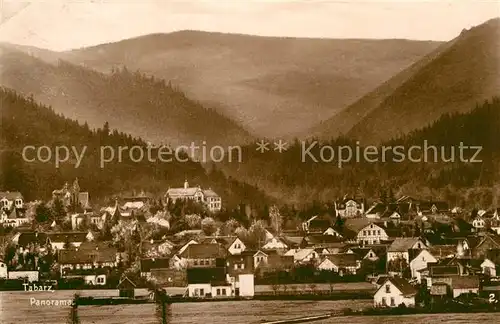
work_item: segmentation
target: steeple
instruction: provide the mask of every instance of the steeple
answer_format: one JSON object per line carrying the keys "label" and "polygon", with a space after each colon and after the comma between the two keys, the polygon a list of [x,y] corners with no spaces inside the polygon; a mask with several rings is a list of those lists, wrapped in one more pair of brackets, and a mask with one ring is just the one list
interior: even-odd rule
{"label": "steeple", "polygon": [[185,189],[189,188],[189,184],[187,180],[187,178],[184,183],[184,189]]}

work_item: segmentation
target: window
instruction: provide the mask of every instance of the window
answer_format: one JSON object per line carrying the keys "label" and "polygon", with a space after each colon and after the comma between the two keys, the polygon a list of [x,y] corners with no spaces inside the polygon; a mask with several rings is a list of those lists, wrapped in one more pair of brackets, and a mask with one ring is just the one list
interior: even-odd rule
{"label": "window", "polygon": [[194,260],[194,265],[198,265],[198,261],[196,260]]}
{"label": "window", "polygon": [[382,297],[382,304],[383,306],[387,306],[387,301],[385,297]]}
{"label": "window", "polygon": [[198,296],[199,294],[199,289],[197,288],[195,289],[194,290],[194,296]]}
{"label": "window", "polygon": [[385,291],[386,293],[390,293],[391,291],[390,286],[388,283],[385,287]]}
{"label": "window", "polygon": [[222,289],[222,295],[226,295],[226,289]]}
{"label": "window", "polygon": [[363,231],[363,235],[366,236],[367,235],[367,231]]}
{"label": "window", "polygon": [[204,289],[202,288],[200,288],[200,296],[204,296],[205,294],[204,293]]}
{"label": "window", "polygon": [[104,283],[104,278],[100,277],[97,278],[97,283]]}
{"label": "window", "polygon": [[395,298],[393,297],[391,297],[391,306],[395,306]]}
{"label": "window", "polygon": [[371,251],[369,254],[370,259],[372,256],[373,258],[373,253]]}
{"label": "window", "polygon": [[221,294],[221,289],[218,288],[216,291],[217,296],[220,296]]}
{"label": "window", "polygon": [[378,234],[380,237],[381,233],[379,229],[377,232],[377,236]]}

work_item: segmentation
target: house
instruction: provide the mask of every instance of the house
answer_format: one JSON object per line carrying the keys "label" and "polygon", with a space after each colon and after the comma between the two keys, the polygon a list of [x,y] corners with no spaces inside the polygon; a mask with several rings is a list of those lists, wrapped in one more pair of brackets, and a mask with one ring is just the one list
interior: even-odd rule
{"label": "house", "polygon": [[55,201],[57,199],[61,201],[65,207],[75,206],[79,206],[84,209],[90,209],[89,200],[89,192],[80,192],[80,188],[77,177],[73,183],[71,187],[66,182],[63,187],[64,188],[54,190],[52,193],[52,197]]}
{"label": "house", "polygon": [[434,215],[445,214],[449,212],[450,210],[448,203],[443,201],[434,201],[430,200],[432,201],[420,201],[416,203],[417,207],[417,211],[418,215],[422,216],[425,215]]}
{"label": "house", "polygon": [[6,227],[19,227],[26,224],[30,224],[30,220],[26,214],[26,210],[24,208],[12,206],[10,209],[4,208],[0,208],[0,225]]}
{"label": "house", "polygon": [[225,269],[222,267],[213,267],[209,268],[193,268],[187,269],[188,297],[216,297],[220,298],[233,296],[232,284],[227,283]]}
{"label": "house", "polygon": [[315,215],[306,221],[302,223],[302,228],[304,232],[309,233],[322,233],[329,229],[331,227],[332,223],[332,222],[328,215]]}
{"label": "house", "polygon": [[491,249],[493,250],[489,250],[486,256],[483,261],[480,265],[481,269],[481,273],[487,276],[491,277],[495,277],[499,275],[500,269],[500,249]]}
{"label": "house", "polygon": [[152,240],[142,242],[141,247],[142,254],[148,257],[159,257],[164,256],[171,255],[175,247],[174,243],[170,241],[165,239],[160,240],[156,240],[150,239]]}
{"label": "house", "polygon": [[18,234],[18,236],[13,239],[13,243],[15,243],[22,253],[25,250],[38,250],[43,252],[49,244],[48,237],[46,233],[32,232],[23,232]]}
{"label": "house", "polygon": [[346,218],[359,217],[365,213],[365,202],[361,199],[348,198],[346,195],[343,200],[335,203],[335,209],[338,217]]}
{"label": "house", "polygon": [[476,217],[473,219],[472,224],[475,230],[478,231],[479,231],[485,228],[486,224],[486,220],[483,218],[482,214],[478,213]]}
{"label": "house", "polygon": [[97,268],[113,268],[117,266],[120,260],[118,256],[117,249],[104,242],[84,242],[79,248],[75,247],[67,249],[62,249],[58,251],[58,261],[60,268],[61,276],[63,277],[70,274],[72,270],[91,270]]}
{"label": "house", "polygon": [[172,269],[156,268],[152,268],[150,274],[149,278],[153,279],[156,284],[162,287],[181,287],[185,288],[187,285],[187,275],[186,270],[182,269]]}
{"label": "house", "polygon": [[59,250],[70,247],[79,247],[82,243],[86,241],[87,239],[88,232],[56,232],[52,233],[47,233],[48,242],[51,246],[53,250]]}
{"label": "house", "polygon": [[264,245],[262,247],[263,250],[280,250],[282,251],[288,249],[288,245],[286,244],[284,239],[276,237],[274,237]]}
{"label": "house", "polygon": [[226,267],[228,276],[235,277],[240,273],[248,271],[253,272],[254,268],[254,257],[255,251],[248,251],[241,254],[232,255],[228,255],[226,259]]}
{"label": "house", "polygon": [[304,248],[306,249],[294,249],[290,250],[285,253],[285,256],[293,256],[294,258],[294,262],[297,264],[305,264],[313,262],[317,262],[320,260],[319,255],[320,254],[313,249],[309,248]]}
{"label": "house", "polygon": [[64,278],[69,279],[79,278],[83,280],[87,285],[94,285],[101,286],[106,285],[107,281],[107,275],[109,275],[108,269],[102,268],[97,268],[93,269],[74,269],[65,271]]}
{"label": "house", "polygon": [[479,294],[480,281],[478,276],[453,276],[451,282],[451,287],[453,298],[459,297],[462,294]]}
{"label": "house", "polygon": [[225,239],[225,246],[227,250],[228,253],[232,255],[239,254],[241,254],[244,250],[245,252],[246,246],[245,244],[240,238],[236,237],[230,237]]}
{"label": "house", "polygon": [[190,199],[205,205],[209,211],[213,212],[217,212],[221,210],[222,204],[221,197],[217,194],[211,189],[206,190],[199,187],[190,187],[188,181],[186,180],[183,188],[169,188],[166,193],[165,196],[166,203],[170,202],[174,202],[178,199],[187,200],[185,199]]}
{"label": "house", "polygon": [[24,199],[21,193],[20,192],[0,191],[0,210],[10,210],[14,207],[15,208],[20,208],[20,209],[24,208]]}
{"label": "house", "polygon": [[180,255],[181,258],[186,260],[188,267],[201,267],[206,268],[215,267],[219,261],[226,257],[226,252],[224,248],[219,244],[190,244]]}
{"label": "house", "polygon": [[318,270],[323,270],[332,271],[342,276],[347,274],[351,275],[355,275],[361,267],[361,261],[356,254],[341,254],[327,255],[323,260],[318,266]]}
{"label": "house", "polygon": [[181,246],[177,252],[177,255],[182,255],[184,252],[190,245],[195,244],[199,244],[199,242],[193,239],[191,239],[186,242],[182,244],[181,245]]}
{"label": "house", "polygon": [[366,218],[373,219],[379,219],[385,212],[387,208],[387,205],[381,202],[376,202],[366,211],[365,216]]}
{"label": "house", "polygon": [[1,258],[0,260],[0,279],[7,279],[8,277],[7,265]]}
{"label": "house", "polygon": [[140,275],[143,277],[150,278],[152,270],[163,269],[169,269],[170,267],[170,258],[151,258],[149,259],[141,259],[140,262]]}
{"label": "house", "polygon": [[389,247],[387,251],[387,261],[391,261],[400,258],[405,259],[408,265],[410,261],[409,250],[413,249],[417,249],[417,250],[426,248],[426,245],[423,240],[417,237],[406,237],[408,238],[401,237],[397,237],[392,243]]}
{"label": "house", "polygon": [[345,252],[345,253],[349,253],[356,254],[360,260],[378,261],[376,260],[378,260],[386,254],[386,246],[382,245],[381,245],[376,246],[362,247],[358,247],[348,248]]}
{"label": "house", "polygon": [[267,264],[268,257],[270,253],[270,251],[265,252],[261,250],[259,250],[253,254],[253,259],[254,269],[258,268],[261,264]]}
{"label": "house", "polygon": [[481,259],[487,256],[488,251],[494,249],[500,249],[500,237],[495,235],[493,235],[485,234],[479,242],[472,250],[471,256],[476,259]]}
{"label": "house", "polygon": [[119,297],[128,298],[134,298],[135,296],[135,292],[136,284],[127,277],[125,276],[122,278],[117,286],[117,288],[119,291]]}
{"label": "house", "polygon": [[357,240],[360,244],[367,245],[379,244],[384,241],[387,241],[389,238],[385,228],[381,226],[374,223],[371,223],[360,229],[357,234]]}
{"label": "house", "polygon": [[437,263],[437,259],[427,250],[420,250],[416,256],[411,260],[409,264],[411,273],[411,277],[419,279],[419,283],[420,281],[420,274],[419,270],[426,269],[429,262],[430,263]]}
{"label": "house", "polygon": [[39,280],[39,272],[37,271],[9,271],[8,274],[8,279],[23,279],[31,283],[32,282],[38,282]]}
{"label": "house", "polygon": [[395,277],[388,277],[385,281],[376,291],[374,297],[374,307],[396,307],[402,304],[408,307],[415,307],[415,298],[417,291],[414,287],[405,280],[401,278]]}

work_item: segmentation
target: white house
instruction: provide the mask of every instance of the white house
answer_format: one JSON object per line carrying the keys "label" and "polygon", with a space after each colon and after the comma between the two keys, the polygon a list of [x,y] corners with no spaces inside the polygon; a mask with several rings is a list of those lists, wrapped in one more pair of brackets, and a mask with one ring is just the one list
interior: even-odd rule
{"label": "white house", "polygon": [[269,241],[263,246],[262,245],[262,249],[267,250],[284,250],[288,248],[287,244],[284,243],[280,238],[274,237]]}
{"label": "white house", "polygon": [[497,265],[491,260],[487,258],[481,263],[481,265],[482,273],[487,276],[494,277],[497,275]]}
{"label": "white house", "polygon": [[255,293],[254,276],[254,274],[240,274],[238,275],[239,281],[238,279],[239,285],[239,296],[244,297],[253,297]]}
{"label": "white house", "polygon": [[427,250],[421,250],[416,257],[411,260],[410,262],[410,266],[411,274],[412,278],[416,278],[420,280],[420,274],[419,270],[426,269],[428,263],[436,263],[437,259]]}
{"label": "white house", "polygon": [[5,227],[18,227],[22,225],[30,223],[30,219],[27,216],[24,208],[20,208],[12,207],[9,211],[9,209],[0,208],[0,225],[3,225]]}
{"label": "white house", "polygon": [[24,206],[24,200],[22,194],[19,192],[14,192],[6,191],[4,192],[0,192],[0,209],[2,209],[11,210],[13,207],[18,208],[23,208]]}
{"label": "white house", "polygon": [[242,240],[237,237],[232,241],[227,249],[228,251],[231,255],[240,254],[244,251],[246,250],[246,246]]}
{"label": "white house", "polygon": [[285,253],[285,256],[293,256],[294,258],[294,262],[297,263],[303,264],[316,261],[319,261],[319,254],[313,249],[292,249]]}
{"label": "white house", "polygon": [[388,249],[387,254],[387,261],[391,261],[400,258],[405,259],[408,264],[410,263],[409,256],[409,249],[422,249],[426,248],[426,244],[419,238],[415,237],[411,237],[405,238],[400,237],[395,239]]}
{"label": "white house", "polygon": [[376,291],[374,297],[374,307],[396,307],[402,304],[408,307],[415,307],[415,298],[417,291],[414,287],[405,280],[401,278],[395,277],[388,277],[385,281]]}
{"label": "white house", "polygon": [[338,217],[347,218],[355,217],[363,215],[365,211],[364,208],[364,202],[355,200],[350,198],[344,197],[343,201],[339,202],[340,203],[335,202],[335,207],[337,214]]}
{"label": "white house", "polygon": [[24,279],[28,281],[29,282],[38,282],[39,280],[39,272],[37,271],[9,271],[8,274],[8,279]]}
{"label": "white house", "polygon": [[169,188],[165,194],[165,198],[168,203],[168,201],[175,202],[178,198],[183,200],[190,199],[196,201],[203,204],[207,207],[209,211],[213,212],[217,212],[221,210],[222,204],[221,197],[217,194],[211,189],[203,189],[200,187],[190,187],[187,179],[184,183],[183,188]]}
{"label": "white house", "polygon": [[361,267],[361,262],[358,258],[356,254],[335,254],[326,256],[324,260],[318,265],[318,269],[321,270],[332,271],[340,275],[349,274],[356,274]]}
{"label": "white house", "polygon": [[359,230],[357,236],[357,241],[361,244],[366,245],[379,244],[383,241],[388,240],[389,237],[386,232],[385,229],[376,224],[372,223]]}
{"label": "white house", "polygon": [[7,264],[1,259],[0,260],[0,277],[1,279],[5,279],[8,278]]}
{"label": "white house", "polygon": [[472,222],[473,227],[477,230],[480,230],[484,228],[486,224],[486,222],[484,218],[480,215],[478,214],[474,219]]}
{"label": "white house", "polygon": [[253,255],[254,265],[255,270],[260,264],[266,264],[268,259],[268,254],[260,250]]}

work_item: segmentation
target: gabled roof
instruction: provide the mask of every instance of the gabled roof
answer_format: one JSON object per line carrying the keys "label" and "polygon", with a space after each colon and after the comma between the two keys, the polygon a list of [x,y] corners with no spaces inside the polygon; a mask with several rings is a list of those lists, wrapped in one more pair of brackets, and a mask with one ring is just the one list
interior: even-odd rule
{"label": "gabled roof", "polygon": [[420,238],[416,237],[410,237],[406,238],[398,237],[393,242],[388,248],[388,252],[406,252],[414,246],[418,241],[422,241]]}
{"label": "gabled roof", "polygon": [[356,267],[358,264],[359,257],[355,254],[335,254],[331,255],[327,255],[326,258],[336,266],[340,268],[352,267]]}
{"label": "gabled roof", "polygon": [[25,233],[20,233],[17,244],[22,247],[25,247],[31,244],[45,245],[47,242],[47,234],[45,233],[31,232],[23,232]]}
{"label": "gabled roof", "polygon": [[417,290],[409,283],[404,279],[397,277],[388,277],[377,291],[381,289],[384,289],[384,287],[387,282],[391,282],[404,296],[412,296],[416,294]]}
{"label": "gabled roof", "polygon": [[204,189],[202,190],[203,192],[205,197],[212,197],[216,198],[220,196],[217,193],[211,189]]}
{"label": "gabled roof", "polygon": [[439,259],[449,257],[454,257],[457,252],[457,246],[455,245],[433,245],[427,248],[427,249],[434,257]]}
{"label": "gabled roof", "polygon": [[226,279],[225,268],[219,267],[221,268],[187,268],[187,280],[188,284],[203,284],[222,285],[227,285]]}
{"label": "gabled roof", "polygon": [[88,233],[86,232],[57,232],[53,233],[47,233],[49,240],[53,243],[67,242],[71,243],[80,242],[84,242]]}
{"label": "gabled roof", "polygon": [[203,190],[200,189],[202,188],[196,187],[192,187],[186,188],[180,187],[182,188],[169,188],[166,193],[166,195],[171,196],[193,196],[198,192],[202,192],[203,194]]}
{"label": "gabled roof", "polygon": [[135,288],[136,286],[136,284],[127,277],[125,275],[120,281],[117,286],[117,288],[128,287],[126,286]]}
{"label": "gabled roof", "polygon": [[8,214],[8,219],[13,219],[26,218],[26,209],[24,208],[16,208],[13,206]]}
{"label": "gabled roof", "polygon": [[4,197],[5,198],[10,201],[17,199],[23,199],[23,197],[21,193],[17,191],[13,192],[7,191],[0,191],[0,199],[1,201]]}
{"label": "gabled roof", "polygon": [[170,259],[168,258],[152,258],[150,259],[141,259],[140,262],[140,266],[141,272],[149,272],[153,269],[168,269],[170,266]]}
{"label": "gabled roof", "polygon": [[192,259],[205,259],[220,258],[225,256],[225,250],[218,244],[191,244],[185,249],[181,255],[183,258]]}
{"label": "gabled roof", "polygon": [[431,277],[436,276],[441,276],[458,275],[460,274],[460,270],[458,266],[456,265],[430,265],[429,268],[429,274]]}
{"label": "gabled roof", "polygon": [[479,288],[480,282],[479,277],[475,276],[453,276],[452,279],[452,284],[451,282],[452,289],[472,289]]}
{"label": "gabled roof", "polygon": [[61,264],[83,264],[104,263],[108,263],[115,262],[116,260],[117,249],[112,247],[104,247],[96,249],[76,249],[78,248],[59,250],[58,253],[58,262]]}

